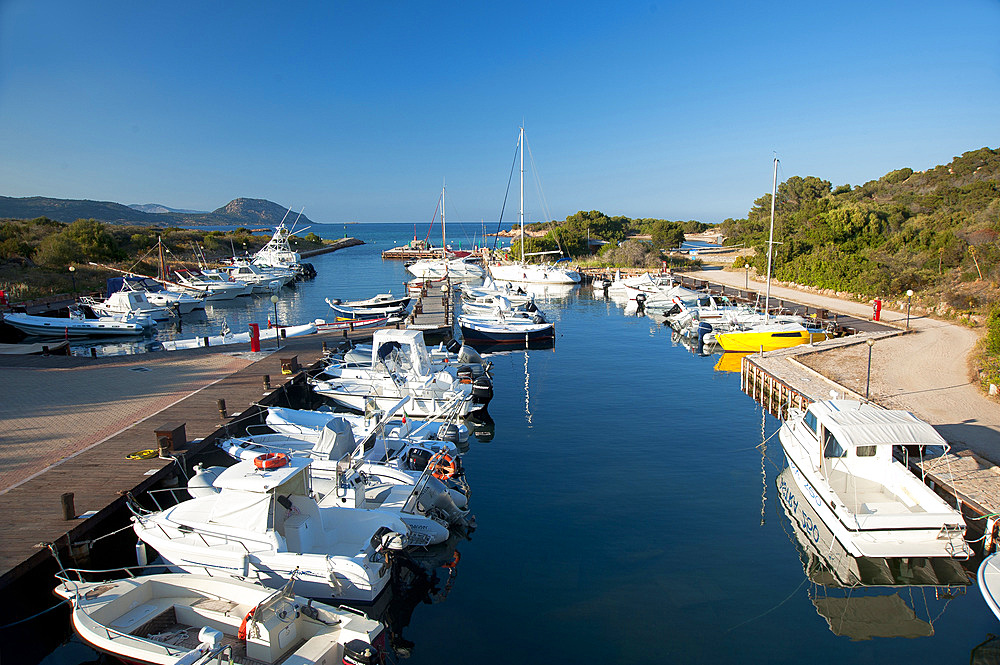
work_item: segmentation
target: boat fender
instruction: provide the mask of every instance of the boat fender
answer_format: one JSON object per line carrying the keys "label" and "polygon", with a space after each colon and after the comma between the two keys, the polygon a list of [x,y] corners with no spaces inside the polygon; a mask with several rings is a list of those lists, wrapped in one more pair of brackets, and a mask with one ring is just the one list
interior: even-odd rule
{"label": "boat fender", "polygon": [[289,462],[288,456],[283,453],[265,453],[254,458],[254,463],[257,469],[266,470],[272,470],[280,468],[288,464]]}

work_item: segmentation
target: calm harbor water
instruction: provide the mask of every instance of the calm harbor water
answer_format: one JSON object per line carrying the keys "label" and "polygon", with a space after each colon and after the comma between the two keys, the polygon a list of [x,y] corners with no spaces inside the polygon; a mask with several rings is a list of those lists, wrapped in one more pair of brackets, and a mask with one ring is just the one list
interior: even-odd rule
{"label": "calm harbor water", "polygon": [[[804,566],[817,556],[801,545],[776,489],[784,459],[774,434],[779,424],[739,390],[739,376],[713,370],[717,357],[696,355],[671,340],[671,331],[656,320],[625,315],[620,307],[585,286],[545,295],[539,306],[557,321],[555,349],[493,355],[495,396],[488,409],[495,424],[491,439],[471,440],[465,459],[479,529],[456,546],[461,557],[451,577],[397,620],[396,630],[412,643],[410,663],[715,663],[719,662],[778,663],[960,663],[999,626],[973,585],[956,591],[916,587],[843,590],[812,582]],[[347,226],[347,233],[369,244],[310,259],[320,276],[282,294],[277,317],[290,325],[330,315],[323,297],[358,298],[389,290],[399,293],[407,276],[401,262],[380,260],[380,252],[413,236],[411,223]],[[896,595],[907,626],[926,624],[923,637],[852,640],[838,621],[836,633],[818,609],[834,596],[844,617],[865,624],[883,618],[865,611],[865,597]],[[210,309],[203,320],[184,322],[184,335],[217,332],[224,316],[234,332],[274,315],[270,301],[262,298]],[[76,665],[98,657],[75,639],[43,662]],[[449,225],[449,240],[468,246],[482,229],[481,224]],[[341,226],[332,226],[328,234],[344,235]]]}

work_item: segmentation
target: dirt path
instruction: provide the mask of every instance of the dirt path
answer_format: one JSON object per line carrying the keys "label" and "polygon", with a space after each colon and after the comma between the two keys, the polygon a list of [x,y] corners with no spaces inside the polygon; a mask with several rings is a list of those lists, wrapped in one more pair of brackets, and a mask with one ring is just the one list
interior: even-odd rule
{"label": "dirt path", "polygon": [[[931,423],[950,442],[963,444],[982,456],[1000,465],[1000,404],[984,396],[970,380],[967,358],[979,337],[977,331],[964,326],[912,315],[908,321],[911,332],[878,339],[871,349],[871,375],[869,393],[872,400],[888,408],[904,409]],[[863,343],[815,354],[802,361],[821,374],[859,394],[865,394],[868,365],[868,345]],[[871,317],[871,305],[773,285],[770,295],[859,317]],[[689,273],[692,277],[743,288],[744,274],[719,270]],[[905,328],[906,313],[882,310],[882,321]],[[751,281],[751,287],[764,291],[764,283]]]}

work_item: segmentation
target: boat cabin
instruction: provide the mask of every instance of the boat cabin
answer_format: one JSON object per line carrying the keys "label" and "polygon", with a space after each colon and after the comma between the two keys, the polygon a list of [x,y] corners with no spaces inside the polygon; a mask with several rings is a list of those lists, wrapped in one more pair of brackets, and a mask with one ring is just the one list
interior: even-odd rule
{"label": "boat cabin", "polygon": [[391,373],[396,372],[421,376],[430,376],[432,372],[430,357],[425,344],[422,331],[416,330],[380,330],[374,333],[372,348],[372,368],[384,368]]}

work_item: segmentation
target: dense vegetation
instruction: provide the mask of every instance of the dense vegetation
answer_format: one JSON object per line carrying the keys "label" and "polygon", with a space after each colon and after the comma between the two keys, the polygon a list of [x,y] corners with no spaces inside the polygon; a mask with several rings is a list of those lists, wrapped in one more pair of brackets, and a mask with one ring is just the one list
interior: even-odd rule
{"label": "dense vegetation", "polygon": [[[270,235],[255,235],[244,227],[231,232],[187,230],[171,227],[165,228],[106,224],[92,219],[81,219],[68,224],[43,217],[30,220],[0,219],[0,287],[11,300],[29,299],[55,293],[101,289],[110,271],[89,265],[93,262],[148,275],[156,275],[158,266],[157,243],[162,240],[166,256],[171,264],[183,263],[197,265],[194,249],[196,244],[200,246],[209,260],[255,251],[269,240]],[[301,238],[292,237],[297,249],[309,249],[321,246],[323,241],[312,232]]]}
{"label": "dense vegetation", "polygon": [[[556,221],[526,225],[525,229],[533,232],[546,231],[545,237],[525,237],[525,253],[561,250],[565,255],[578,260],[596,260],[607,265],[646,267],[659,267],[662,258],[660,250],[677,248],[684,240],[684,234],[706,230],[710,226],[696,221],[681,222],[658,219],[632,219],[622,216],[610,217],[599,211],[580,211],[560,222]],[[520,242],[516,237],[512,242],[512,255],[520,256]],[[635,236],[648,236],[650,240],[643,242],[626,239]]]}
{"label": "dense vegetation", "polygon": [[[789,178],[777,188],[774,241],[774,277],[779,280],[871,296],[896,297],[910,289],[937,296],[954,309],[964,309],[997,299],[995,284],[1000,276],[1000,249],[996,242],[1000,228],[1000,151],[984,147],[956,158],[949,164],[918,173],[906,167],[859,186],[842,185],[835,188],[827,181],[814,176]],[[727,220],[721,225],[729,244],[745,243],[757,251],[751,262],[760,275],[765,272],[771,201],[770,192],[756,200],[746,219]]]}

